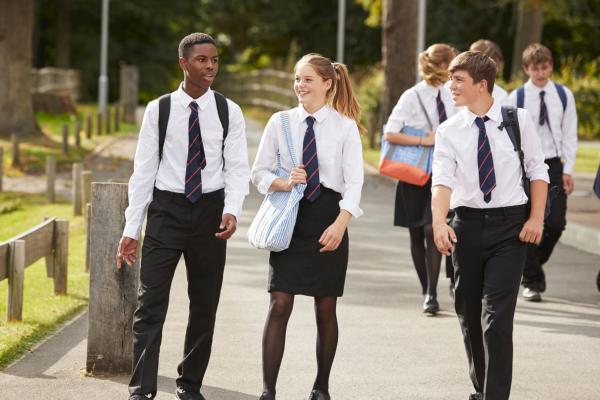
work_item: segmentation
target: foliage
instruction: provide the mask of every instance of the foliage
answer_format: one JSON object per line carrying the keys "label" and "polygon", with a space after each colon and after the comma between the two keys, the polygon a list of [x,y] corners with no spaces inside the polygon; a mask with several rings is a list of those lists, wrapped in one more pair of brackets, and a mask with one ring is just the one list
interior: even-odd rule
{"label": "foliage", "polygon": [[7,280],[0,282],[0,370],[29,349],[37,342],[54,331],[59,326],[86,306],[88,295],[88,275],[84,272],[85,246],[85,234],[82,217],[73,217],[71,203],[48,204],[43,196],[0,191],[0,204],[21,202],[23,209],[0,215],[0,243],[40,223],[48,215],[70,219],[69,236],[68,294],[64,296],[55,296],[53,292],[53,280],[47,277],[44,260],[39,261],[25,270],[23,321],[7,323],[5,319],[6,314]]}

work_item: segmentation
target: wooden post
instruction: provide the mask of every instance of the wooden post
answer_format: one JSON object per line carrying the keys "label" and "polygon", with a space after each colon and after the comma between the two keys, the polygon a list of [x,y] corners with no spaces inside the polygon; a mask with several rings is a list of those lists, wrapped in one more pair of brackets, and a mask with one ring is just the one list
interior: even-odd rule
{"label": "wooden post", "polygon": [[19,165],[20,163],[19,152],[19,148],[18,137],[14,132],[11,136],[12,159],[12,166],[15,167]]}
{"label": "wooden post", "polygon": [[10,256],[9,260],[8,293],[7,320],[10,321],[22,321],[23,297],[24,278],[25,262],[25,240],[17,240],[10,243],[9,248]]}
{"label": "wooden post", "polygon": [[118,102],[115,106],[114,122],[114,126],[115,132],[120,132],[120,108]]}
{"label": "wooden post", "polygon": [[136,110],[138,102],[139,88],[139,72],[138,67],[129,65],[122,64],[120,68],[120,102],[122,114],[122,121],[130,123],[136,123]]}
{"label": "wooden post", "polygon": [[63,124],[62,135],[62,154],[64,155],[68,155],[68,142],[69,128],[67,123]]}
{"label": "wooden post", "polygon": [[99,113],[97,115],[97,126],[96,133],[97,131],[97,136],[101,136],[102,134],[102,115],[103,114]]}
{"label": "wooden post", "polygon": [[77,119],[76,117],[75,124],[74,132],[75,138],[75,146],[78,148],[82,147],[81,146],[81,122],[78,117]]}
{"label": "wooden post", "polygon": [[132,362],[132,325],[133,315],[136,305],[139,269],[139,261],[132,268],[125,265],[119,271],[115,264],[115,256],[125,223],[124,211],[127,205],[127,184],[92,183],[92,209],[90,221],[90,275],[88,343],[86,369],[88,373],[130,373]]}
{"label": "wooden post", "polygon": [[54,239],[54,272],[53,276],[54,282],[54,291],[55,295],[63,295],[67,293],[68,258],[68,244],[69,222],[68,220],[55,220]]}
{"label": "wooden post", "polygon": [[92,135],[92,117],[91,115],[87,115],[86,120],[86,139],[91,139]]}
{"label": "wooden post", "polygon": [[55,203],[55,190],[56,168],[56,160],[55,156],[47,156],[46,161],[47,190],[47,198],[50,203]]}
{"label": "wooden post", "polygon": [[1,146],[0,149],[0,192],[3,191],[3,174],[4,156],[4,150]]}
{"label": "wooden post", "polygon": [[89,272],[90,270],[90,253],[91,249],[90,242],[90,225],[89,221],[91,216],[91,204],[87,202],[85,209],[86,209],[85,214],[85,221],[86,239],[86,243],[85,266],[85,272]]}
{"label": "wooden post", "polygon": [[105,130],[107,134],[111,134],[112,133],[111,118],[111,114],[110,107],[107,106],[105,112],[106,112],[105,116],[106,126]]}
{"label": "wooden post", "polygon": [[92,172],[86,170],[81,173],[81,200],[82,208],[84,212],[84,224],[88,223],[87,217],[85,211],[87,204],[91,202],[91,192]]}
{"label": "wooden post", "polygon": [[74,215],[82,215],[82,163],[73,163],[72,168],[72,197],[73,209]]}

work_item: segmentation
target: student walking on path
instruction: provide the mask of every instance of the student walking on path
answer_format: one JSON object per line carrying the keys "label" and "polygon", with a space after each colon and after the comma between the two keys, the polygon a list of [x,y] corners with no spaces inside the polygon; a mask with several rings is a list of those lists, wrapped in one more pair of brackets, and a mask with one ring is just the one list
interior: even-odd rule
{"label": "student walking on path", "polygon": [[[448,79],[448,65],[456,54],[456,50],[447,44],[434,44],[419,55],[419,71],[423,80],[403,93],[393,110],[385,126],[385,138],[388,142],[408,146],[435,146],[435,131],[439,125],[456,112],[448,89],[444,85]],[[423,309],[425,313],[436,314],[439,310],[439,304],[437,300],[437,286],[441,261],[441,256],[434,243],[433,237],[431,209],[431,179],[423,187],[400,181],[397,184],[395,204],[394,225],[409,228],[412,259],[420,282],[424,299]],[[413,136],[402,132],[404,127],[411,127],[428,132],[427,137]]]}
{"label": "student walking on path", "polygon": [[211,36],[201,33],[195,33],[184,37],[179,46],[179,64],[184,74],[184,80],[177,90],[148,104],[141,127],[134,163],[134,171],[129,183],[129,205],[126,211],[126,224],[117,255],[117,264],[120,269],[122,260],[131,265],[135,262],[141,227],[148,207],[147,225],[143,245],[137,310],[134,315],[133,373],[129,384],[130,400],[150,399],[156,397],[158,364],[163,325],[166,317],[170,288],[177,265],[183,253],[187,271],[189,304],[189,316],[185,339],[183,359],[178,367],[176,398],[184,400],[203,400],[200,390],[209,360],[225,262],[226,242],[235,232],[244,199],[248,192],[249,171],[244,119],[241,110],[236,104],[210,89],[218,70],[217,45]]}
{"label": "student walking on path", "polygon": [[[348,259],[348,240],[347,225],[352,217],[358,217],[363,213],[359,206],[363,181],[362,146],[359,131],[360,110],[352,90],[346,66],[316,54],[308,54],[300,59],[295,66],[294,89],[300,103],[298,107],[285,112],[289,119],[294,149],[302,163],[294,169],[284,135],[280,112],[273,115],[268,122],[261,140],[252,172],[252,180],[262,194],[272,191],[290,191],[295,184],[306,184],[289,248],[280,252],[271,252],[268,290],[270,294],[270,305],[263,335],[263,391],[260,400],[274,400],[276,395],[276,382],[284,351],[287,324],[292,311],[295,294],[314,297],[317,326],[317,374],[309,400],[329,400],[329,377],[338,342],[338,328],[336,312],[337,298],[343,295]],[[280,178],[274,173],[279,159],[284,170],[290,171],[289,179]]]}

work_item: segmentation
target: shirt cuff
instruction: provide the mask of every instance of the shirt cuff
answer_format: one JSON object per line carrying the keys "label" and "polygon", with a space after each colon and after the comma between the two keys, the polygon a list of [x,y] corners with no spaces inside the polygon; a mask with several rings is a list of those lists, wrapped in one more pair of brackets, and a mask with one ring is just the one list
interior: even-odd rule
{"label": "shirt cuff", "polygon": [[342,199],[339,203],[339,206],[341,210],[345,210],[349,212],[354,218],[358,218],[364,214],[363,210],[356,204],[350,201]]}
{"label": "shirt cuff", "polygon": [[139,240],[141,228],[141,226],[138,227],[131,223],[127,223],[124,229],[122,237],[123,236],[128,237],[137,240]]}
{"label": "shirt cuff", "polygon": [[444,186],[449,188],[454,191],[455,185],[455,184],[454,180],[450,178],[437,176],[436,178],[435,175],[432,179],[432,189],[436,186]]}
{"label": "shirt cuff", "polygon": [[269,193],[269,190],[274,180],[278,178],[277,174],[269,173],[263,177],[257,186],[257,190],[262,194],[265,195]]}
{"label": "shirt cuff", "polygon": [[563,166],[563,174],[573,175],[574,170],[574,166],[572,163],[566,164],[566,162]]}
{"label": "shirt cuff", "polygon": [[241,207],[237,207],[232,205],[226,205],[223,210],[223,211],[222,215],[229,214],[233,215],[236,219],[236,220],[239,219],[239,215],[241,214]]}
{"label": "shirt cuff", "polygon": [[530,181],[540,180],[545,182],[549,184],[550,183],[549,178],[547,172],[543,172],[545,173],[536,173],[532,174],[529,178]]}

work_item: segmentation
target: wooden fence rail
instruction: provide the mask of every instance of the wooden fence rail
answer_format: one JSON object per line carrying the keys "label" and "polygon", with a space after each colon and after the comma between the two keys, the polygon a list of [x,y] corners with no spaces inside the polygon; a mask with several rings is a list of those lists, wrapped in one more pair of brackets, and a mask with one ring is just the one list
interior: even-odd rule
{"label": "wooden fence rail", "polygon": [[22,320],[24,270],[40,259],[46,257],[46,264],[47,276],[54,279],[54,291],[56,295],[67,293],[68,240],[68,220],[58,220],[54,218],[50,218],[27,231],[0,244],[0,281],[8,279],[9,290],[7,314],[7,320]]}

